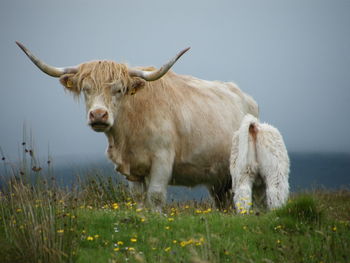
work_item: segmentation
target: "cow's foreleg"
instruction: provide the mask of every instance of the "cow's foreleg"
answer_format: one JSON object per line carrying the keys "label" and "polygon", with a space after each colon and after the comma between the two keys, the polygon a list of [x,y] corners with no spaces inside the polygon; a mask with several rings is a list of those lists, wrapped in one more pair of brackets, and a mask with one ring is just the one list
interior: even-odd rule
{"label": "cow's foreleg", "polygon": [[166,150],[158,151],[155,155],[153,159],[149,179],[149,184],[147,194],[147,202],[151,207],[155,211],[161,212],[162,207],[166,202],[167,187],[172,175],[172,170],[174,158],[174,154]]}
{"label": "cow's foreleg", "polygon": [[145,195],[146,191],[146,184],[144,181],[138,182],[134,182],[128,181],[129,189],[130,189],[130,193],[133,199],[137,204],[137,206],[141,208],[144,204]]}

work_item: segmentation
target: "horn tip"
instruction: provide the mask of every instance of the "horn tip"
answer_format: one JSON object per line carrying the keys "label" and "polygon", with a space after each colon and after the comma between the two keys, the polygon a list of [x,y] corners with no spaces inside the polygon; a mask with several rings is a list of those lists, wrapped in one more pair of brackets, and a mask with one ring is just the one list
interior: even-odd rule
{"label": "horn tip", "polygon": [[178,53],[177,58],[176,60],[180,58],[183,54],[187,52],[191,47],[188,47],[184,49]]}
{"label": "horn tip", "polygon": [[180,52],[183,54],[187,52],[187,51],[191,49],[191,47],[188,47],[184,49]]}
{"label": "horn tip", "polygon": [[21,43],[19,41],[15,41],[15,42],[25,53],[26,49],[25,46]]}
{"label": "horn tip", "polygon": [[15,41],[16,44],[21,47],[22,46],[24,45],[19,42],[20,41]]}

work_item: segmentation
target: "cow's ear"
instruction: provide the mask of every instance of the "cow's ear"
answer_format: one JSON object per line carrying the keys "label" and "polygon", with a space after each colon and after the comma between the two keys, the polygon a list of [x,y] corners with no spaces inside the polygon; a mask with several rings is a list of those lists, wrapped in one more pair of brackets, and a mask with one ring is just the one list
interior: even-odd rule
{"label": "cow's ear", "polygon": [[129,94],[134,95],[139,89],[143,88],[145,84],[145,80],[144,80],[140,78],[137,77],[133,78],[131,85],[129,89]]}
{"label": "cow's ear", "polygon": [[59,80],[60,80],[60,82],[66,89],[70,91],[78,94],[79,92],[77,82],[75,76],[75,74],[65,74],[61,76]]}

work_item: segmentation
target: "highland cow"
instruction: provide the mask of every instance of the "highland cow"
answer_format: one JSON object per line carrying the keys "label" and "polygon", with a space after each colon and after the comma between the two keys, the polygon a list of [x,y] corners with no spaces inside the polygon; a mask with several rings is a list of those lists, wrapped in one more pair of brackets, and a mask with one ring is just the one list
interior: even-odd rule
{"label": "highland cow", "polygon": [[37,67],[50,76],[57,77],[65,88],[76,96],[83,94],[86,106],[88,124],[95,132],[103,132],[108,139],[107,156],[115,165],[117,171],[125,175],[130,182],[133,193],[138,193],[141,199],[146,191],[146,201],[156,210],[160,210],[166,199],[167,188],[168,184],[190,186],[201,184],[207,187],[219,208],[232,203],[230,194],[231,180],[229,169],[229,161],[232,133],[238,129],[242,119],[248,113],[258,116],[258,106],[250,96],[242,92],[234,83],[202,80],[191,76],[177,74],[169,70],[173,65],[188,49],[184,50],[159,69],[151,67],[140,67],[134,68],[111,61],[92,61],[72,67],[58,68],[48,65],[36,57],[21,44],[17,43]]}

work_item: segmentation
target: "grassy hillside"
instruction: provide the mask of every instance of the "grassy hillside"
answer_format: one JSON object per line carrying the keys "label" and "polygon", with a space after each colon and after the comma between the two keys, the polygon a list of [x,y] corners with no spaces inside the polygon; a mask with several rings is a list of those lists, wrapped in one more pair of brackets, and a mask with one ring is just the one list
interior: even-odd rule
{"label": "grassy hillside", "polygon": [[17,180],[12,180],[7,189],[1,193],[0,208],[0,262],[7,262],[350,262],[350,240],[350,191],[329,192],[325,191],[299,194],[291,198],[286,207],[272,212],[253,211],[248,215],[237,215],[232,211],[218,211],[213,208],[211,202],[169,204],[161,215],[141,208],[125,193],[124,188],[107,179],[98,180],[94,179],[76,189],[65,190],[50,186],[44,181],[40,181],[34,187]]}
{"label": "grassy hillside", "polygon": [[154,213],[146,209],[141,209],[128,194],[124,185],[118,184],[112,177],[98,176],[88,177],[84,180],[79,180],[69,189],[58,186],[50,172],[44,174],[32,151],[26,150],[19,166],[12,165],[3,160],[6,184],[2,184],[0,195],[0,262],[195,262],[334,262],[350,262],[350,190],[332,191],[323,190],[294,194],[284,208],[271,212],[255,209],[248,214],[236,215],[233,210],[217,211],[210,201],[171,203],[166,206],[163,214]]}

